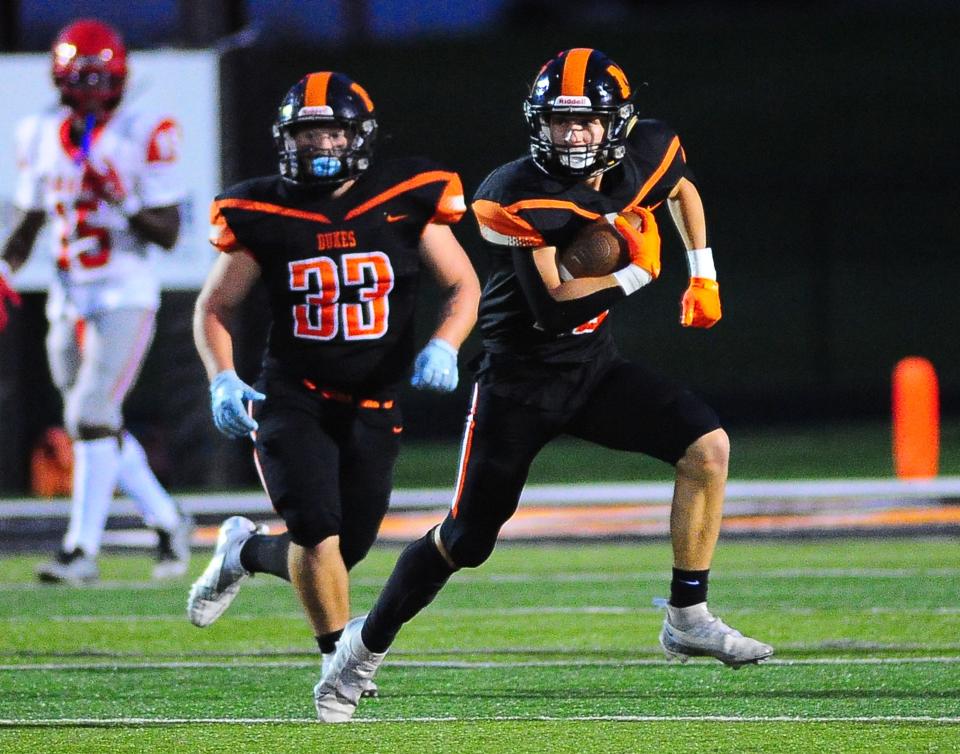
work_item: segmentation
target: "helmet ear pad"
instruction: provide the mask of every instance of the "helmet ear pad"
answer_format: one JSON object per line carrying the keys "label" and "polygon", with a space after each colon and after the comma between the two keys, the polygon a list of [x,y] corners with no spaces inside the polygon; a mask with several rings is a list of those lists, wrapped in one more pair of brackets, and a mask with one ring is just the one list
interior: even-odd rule
{"label": "helmet ear pad", "polygon": [[[373,104],[363,88],[344,75],[336,72],[318,72],[307,75],[291,88],[282,100],[272,131],[277,152],[280,176],[290,182],[303,185],[338,185],[358,176],[370,167],[377,130]],[[297,130],[310,125],[344,129],[348,135],[348,143],[342,151],[332,154],[313,148],[298,148],[294,136]]]}

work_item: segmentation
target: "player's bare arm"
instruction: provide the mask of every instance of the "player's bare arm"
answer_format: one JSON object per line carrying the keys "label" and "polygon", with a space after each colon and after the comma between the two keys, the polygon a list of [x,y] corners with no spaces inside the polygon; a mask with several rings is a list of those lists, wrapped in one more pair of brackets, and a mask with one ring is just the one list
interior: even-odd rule
{"label": "player's bare arm", "polygon": [[701,198],[695,185],[686,178],[681,178],[668,197],[668,204],[675,224],[686,248],[690,283],[681,300],[680,323],[685,327],[710,328],[720,320],[722,315],[716,269],[711,248],[707,246],[705,215]]}
{"label": "player's bare arm", "polygon": [[466,253],[457,240],[449,225],[429,223],[424,229],[420,242],[421,257],[445,296],[434,338],[440,338],[458,348],[468,336],[476,322],[481,289],[475,270]]}
{"label": "player's bare arm", "polygon": [[538,248],[533,251],[533,259],[547,292],[554,301],[561,302],[579,299],[600,291],[618,286],[618,282],[614,275],[610,274],[599,277],[576,278],[568,280],[561,280],[558,264],[558,250],[552,246]]}
{"label": "player's bare arm", "polygon": [[45,221],[46,215],[43,210],[33,210],[29,211],[15,210],[12,230],[5,242],[0,257],[8,264],[13,272],[20,268],[27,260],[35,243],[37,236]]}
{"label": "player's bare arm", "polygon": [[251,255],[243,252],[220,254],[211,270],[199,295],[195,306],[193,324],[194,341],[209,378],[213,378],[222,371],[234,369],[233,346],[230,325],[234,314],[260,275],[260,267]]}
{"label": "player's bare arm", "polygon": [[129,218],[130,227],[144,239],[160,246],[167,251],[175,246],[180,231],[180,212],[177,204],[173,206],[146,208],[141,210],[136,214]]}
{"label": "player's bare arm", "polygon": [[706,248],[707,241],[706,224],[703,204],[699,192],[694,184],[685,177],[680,179],[668,197],[668,205],[675,225],[687,250]]}

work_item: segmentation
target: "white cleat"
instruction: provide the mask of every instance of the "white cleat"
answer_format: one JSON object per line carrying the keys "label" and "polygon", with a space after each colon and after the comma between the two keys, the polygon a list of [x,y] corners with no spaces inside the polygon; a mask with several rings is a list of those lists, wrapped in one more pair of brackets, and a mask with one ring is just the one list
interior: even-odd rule
{"label": "white cleat", "polygon": [[680,609],[666,604],[667,614],[659,637],[660,643],[668,659],[676,659],[685,663],[690,657],[701,656],[714,657],[735,670],[743,665],[760,663],[771,657],[774,651],[771,646],[745,636],[710,613],[705,602]]}
{"label": "white cleat", "polygon": [[[379,695],[379,690],[377,684],[371,679],[369,679],[361,695],[361,698],[377,698]],[[321,678],[327,674],[335,656],[335,652],[322,654]]]}
{"label": "white cleat", "polygon": [[36,569],[36,575],[41,582],[66,584],[74,586],[78,586],[95,582],[99,579],[99,568],[95,559],[87,556],[83,551],[78,548],[69,553],[60,550],[53,560],[43,564]]}
{"label": "white cleat", "polygon": [[373,652],[366,648],[361,640],[360,631],[366,616],[361,616],[351,620],[347,623],[329,667],[314,689],[314,697],[318,718],[321,722],[333,723],[348,722],[353,715],[360,699],[364,694],[386,654]]}
{"label": "white cleat", "polygon": [[199,627],[209,626],[218,619],[229,606],[238,593],[241,583],[251,574],[240,564],[240,551],[244,543],[253,535],[267,533],[267,528],[241,516],[232,516],[221,525],[213,556],[203,573],[191,586],[187,604],[188,617],[193,624]]}
{"label": "white cleat", "polygon": [[193,529],[193,519],[183,514],[179,520],[177,525],[171,532],[163,532],[159,534],[160,538],[157,554],[157,559],[152,571],[152,579],[159,580],[182,577],[188,570],[191,555],[190,542]]}

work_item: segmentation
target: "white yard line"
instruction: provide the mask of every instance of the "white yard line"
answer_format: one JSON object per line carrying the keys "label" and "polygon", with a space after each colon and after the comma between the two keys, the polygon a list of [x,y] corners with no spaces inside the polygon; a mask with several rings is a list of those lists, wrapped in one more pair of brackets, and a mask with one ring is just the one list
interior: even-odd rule
{"label": "white yard line", "polygon": [[[603,606],[552,606],[465,608],[430,608],[430,615],[456,617],[563,615],[646,615],[662,613],[662,608],[656,607],[607,605]],[[959,615],[960,607],[952,606],[931,607],[864,606],[853,608],[848,606],[826,607],[796,607],[775,605],[767,607],[732,607],[724,613],[737,615],[766,614],[809,616],[840,611],[846,616],[861,615],[905,615],[913,617]],[[45,621],[69,623],[139,623],[168,622],[179,623],[187,620],[184,613],[147,615],[143,614],[83,614],[21,615],[0,617],[0,623],[12,624]],[[303,614],[298,611],[272,612],[268,615],[231,615],[230,620],[247,622],[261,620],[267,617],[272,620],[303,620]]]}
{"label": "white yard line", "polygon": [[[578,722],[683,722],[756,723],[907,723],[960,724],[960,716],[898,715],[854,716],[777,716],[687,715],[637,715],[545,716],[536,715],[522,716],[492,716],[459,716],[372,718],[353,718],[352,724],[475,722],[555,722],[559,723]],[[172,718],[158,717],[150,718],[132,717],[128,718],[44,718],[36,719],[0,718],[0,727],[17,728],[38,728],[76,726],[117,726],[218,725],[290,724],[296,723],[321,725],[313,718]]]}
{"label": "white yard line", "polygon": [[[856,579],[880,579],[957,578],[960,574],[960,568],[945,567],[941,568],[810,568],[727,570],[721,572],[714,578],[726,581],[740,580],[827,579],[843,578]],[[663,570],[655,572],[614,572],[524,573],[513,574],[485,573],[458,573],[450,583],[458,584],[517,583],[598,583],[669,582],[669,573]],[[93,590],[166,589],[177,586],[176,582],[151,581],[116,581],[106,580],[78,588]],[[60,588],[31,581],[0,583],[0,592],[37,591],[53,594]],[[289,588],[286,583],[276,579],[265,578],[258,580],[249,580],[244,586],[244,590],[260,588]],[[376,577],[361,577],[350,580],[354,586],[381,587],[386,578]],[[79,587],[68,587],[73,590]]]}
{"label": "white yard line", "polygon": [[[256,668],[282,668],[287,669],[318,668],[318,660],[299,660],[231,661],[228,666],[221,661],[198,660],[194,661],[136,662],[123,662],[107,661],[87,663],[29,663],[0,665],[0,672],[51,671],[146,670],[217,669],[232,670]],[[664,659],[558,660],[490,661],[442,660],[432,661],[391,659],[386,666],[410,669],[494,670],[515,668],[602,667],[671,667]],[[764,667],[773,666],[886,666],[926,664],[951,665],[960,663],[960,656],[929,656],[898,658],[873,657],[861,658],[834,658],[830,657],[789,660],[770,659],[764,663]],[[687,667],[705,666],[717,667],[713,660],[694,660]],[[464,654],[479,654],[485,652],[496,654],[497,650],[472,651],[460,650]]]}

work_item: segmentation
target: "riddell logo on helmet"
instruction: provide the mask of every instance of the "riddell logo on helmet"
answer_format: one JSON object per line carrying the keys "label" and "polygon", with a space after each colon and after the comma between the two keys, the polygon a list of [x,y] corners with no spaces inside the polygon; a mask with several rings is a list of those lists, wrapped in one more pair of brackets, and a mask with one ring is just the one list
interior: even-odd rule
{"label": "riddell logo on helmet", "polygon": [[332,117],[334,113],[332,108],[326,104],[321,106],[305,106],[300,108],[298,112],[298,117],[321,116]]}
{"label": "riddell logo on helmet", "polygon": [[554,98],[553,105],[556,107],[591,107],[592,103],[589,97],[581,96],[562,95]]}

